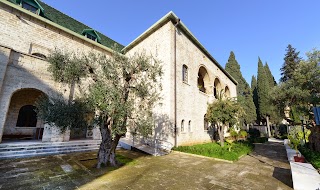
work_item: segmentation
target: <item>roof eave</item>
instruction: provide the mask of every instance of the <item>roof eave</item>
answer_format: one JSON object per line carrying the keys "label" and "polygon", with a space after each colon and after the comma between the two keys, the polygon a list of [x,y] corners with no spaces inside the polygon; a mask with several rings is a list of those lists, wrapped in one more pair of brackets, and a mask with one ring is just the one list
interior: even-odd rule
{"label": "roof eave", "polygon": [[[120,51],[124,52],[128,51],[138,44],[165,23],[171,20],[172,21],[174,22],[179,18],[171,11],[168,13],[159,20],[129,44]],[[181,20],[178,26],[179,28],[180,29],[185,32],[185,33],[200,50],[213,62],[217,65],[222,72],[228,76],[233,83],[237,85],[239,83],[216,61],[206,49],[197,39],[191,32],[184,24]]]}
{"label": "roof eave", "polygon": [[61,26],[49,20],[31,12],[17,5],[5,0],[0,0],[0,2],[21,12],[42,21],[43,22],[55,27],[80,39],[86,41],[86,42],[98,47],[107,51],[111,53],[116,51],[103,45],[93,41],[71,30]]}

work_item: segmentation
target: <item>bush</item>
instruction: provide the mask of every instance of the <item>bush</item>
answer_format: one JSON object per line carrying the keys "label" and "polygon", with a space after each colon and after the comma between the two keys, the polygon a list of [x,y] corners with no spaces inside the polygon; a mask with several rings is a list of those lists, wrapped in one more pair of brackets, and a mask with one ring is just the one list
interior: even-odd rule
{"label": "bush", "polygon": [[240,133],[240,137],[245,138],[247,138],[248,134],[245,130],[242,130],[238,133]]}
{"label": "bush", "polygon": [[250,138],[256,138],[260,137],[260,131],[258,129],[252,128],[248,130],[250,131],[249,132]]}
{"label": "bush", "polygon": [[231,145],[227,144],[223,147],[221,147],[219,143],[211,143],[201,144],[190,146],[181,146],[174,148],[174,150],[194,154],[223,159],[227,160],[234,161],[238,160],[240,156],[248,154],[253,150],[253,145],[251,144],[247,141],[240,141],[238,142],[233,142],[232,145],[232,149],[229,149]]}
{"label": "bush", "polygon": [[309,149],[306,147],[300,146],[299,149],[302,154],[315,168],[320,169],[320,152],[313,151]]}

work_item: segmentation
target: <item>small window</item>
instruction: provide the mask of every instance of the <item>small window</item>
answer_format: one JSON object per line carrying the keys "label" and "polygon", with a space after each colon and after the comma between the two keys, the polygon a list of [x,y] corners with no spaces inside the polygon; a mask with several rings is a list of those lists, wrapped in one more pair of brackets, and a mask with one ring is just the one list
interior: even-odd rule
{"label": "small window", "polygon": [[182,73],[182,77],[183,81],[184,82],[188,83],[188,67],[185,65],[183,65]]}
{"label": "small window", "polygon": [[181,125],[181,132],[184,132],[185,128],[184,127],[184,120],[182,120]]}
{"label": "small window", "polygon": [[85,29],[82,31],[82,35],[86,36],[87,38],[97,42],[100,43],[101,43],[101,39],[97,32],[95,30],[91,29]]}
{"label": "small window", "polygon": [[16,127],[36,127],[37,121],[37,113],[35,112],[35,108],[37,107],[30,105],[26,105],[20,108],[17,122]]}
{"label": "small window", "polygon": [[96,41],[98,39],[92,35],[87,33],[86,36],[88,38],[94,41]]}
{"label": "small window", "polygon": [[193,131],[192,130],[191,125],[191,120],[189,120],[188,125],[189,132]]}
{"label": "small window", "polygon": [[208,121],[206,117],[206,115],[204,115],[204,130],[208,130],[209,129],[209,125]]}
{"label": "small window", "polygon": [[30,11],[34,13],[37,13],[38,10],[39,9],[25,2],[22,2],[22,7],[25,9]]}

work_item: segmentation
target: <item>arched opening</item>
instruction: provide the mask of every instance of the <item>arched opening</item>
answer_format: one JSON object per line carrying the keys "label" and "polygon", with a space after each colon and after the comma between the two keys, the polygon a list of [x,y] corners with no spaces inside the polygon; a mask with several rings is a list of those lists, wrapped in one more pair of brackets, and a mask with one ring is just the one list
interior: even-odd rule
{"label": "arched opening", "polygon": [[36,110],[35,112],[36,107],[32,105],[25,105],[20,108],[17,121],[16,127],[36,127],[37,121],[37,115]]}
{"label": "arched opening", "polygon": [[182,120],[181,123],[181,132],[184,132],[185,128],[184,125],[184,120]]}
{"label": "arched opening", "polygon": [[228,86],[226,86],[224,92],[225,90],[225,95],[228,99],[230,96],[230,91]]}
{"label": "arched opening", "polygon": [[221,84],[219,79],[217,77],[214,81],[214,83],[213,94],[215,98],[218,98],[218,96],[221,90]]}
{"label": "arched opening", "polygon": [[33,139],[42,139],[43,130],[44,124],[42,121],[37,119],[37,115],[35,111],[36,107],[35,106],[35,102],[42,96],[47,96],[42,91],[35,89],[22,89],[17,91],[13,94],[11,98],[10,103],[5,122],[3,134],[3,140],[12,139],[20,139],[24,140]]}
{"label": "arched opening", "polygon": [[208,93],[208,90],[207,90],[210,83],[210,81],[208,73],[206,69],[202,66],[199,68],[198,75],[198,88],[201,92]]}
{"label": "arched opening", "polygon": [[207,118],[206,117],[206,113],[204,116],[204,130],[208,130],[209,128],[209,123]]}
{"label": "arched opening", "polygon": [[191,120],[189,120],[188,124],[188,128],[189,132],[192,132],[191,124]]}
{"label": "arched opening", "polygon": [[185,65],[183,65],[182,72],[182,76],[183,82],[189,83],[188,82],[188,67]]}

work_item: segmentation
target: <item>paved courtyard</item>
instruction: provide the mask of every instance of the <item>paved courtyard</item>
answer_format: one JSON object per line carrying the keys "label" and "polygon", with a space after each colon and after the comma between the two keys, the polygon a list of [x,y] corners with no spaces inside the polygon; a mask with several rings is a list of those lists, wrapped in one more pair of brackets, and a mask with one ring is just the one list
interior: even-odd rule
{"label": "paved courtyard", "polygon": [[106,168],[99,170],[94,168],[95,160],[95,152],[50,156],[24,159],[6,160],[0,160],[0,189],[108,189],[112,190],[121,189],[157,189],[161,190],[168,189],[178,190],[197,189],[268,189],[273,190],[288,189],[292,189],[290,166],[286,158],[286,153],[283,145],[273,142],[269,142],[264,144],[257,144],[254,151],[251,155],[245,156],[235,163],[229,163],[215,160],[208,158],[201,158],[175,152],[165,156],[159,157],[153,157],[141,153],[124,150],[119,150],[118,153],[124,156],[134,159],[126,165],[119,168]]}

